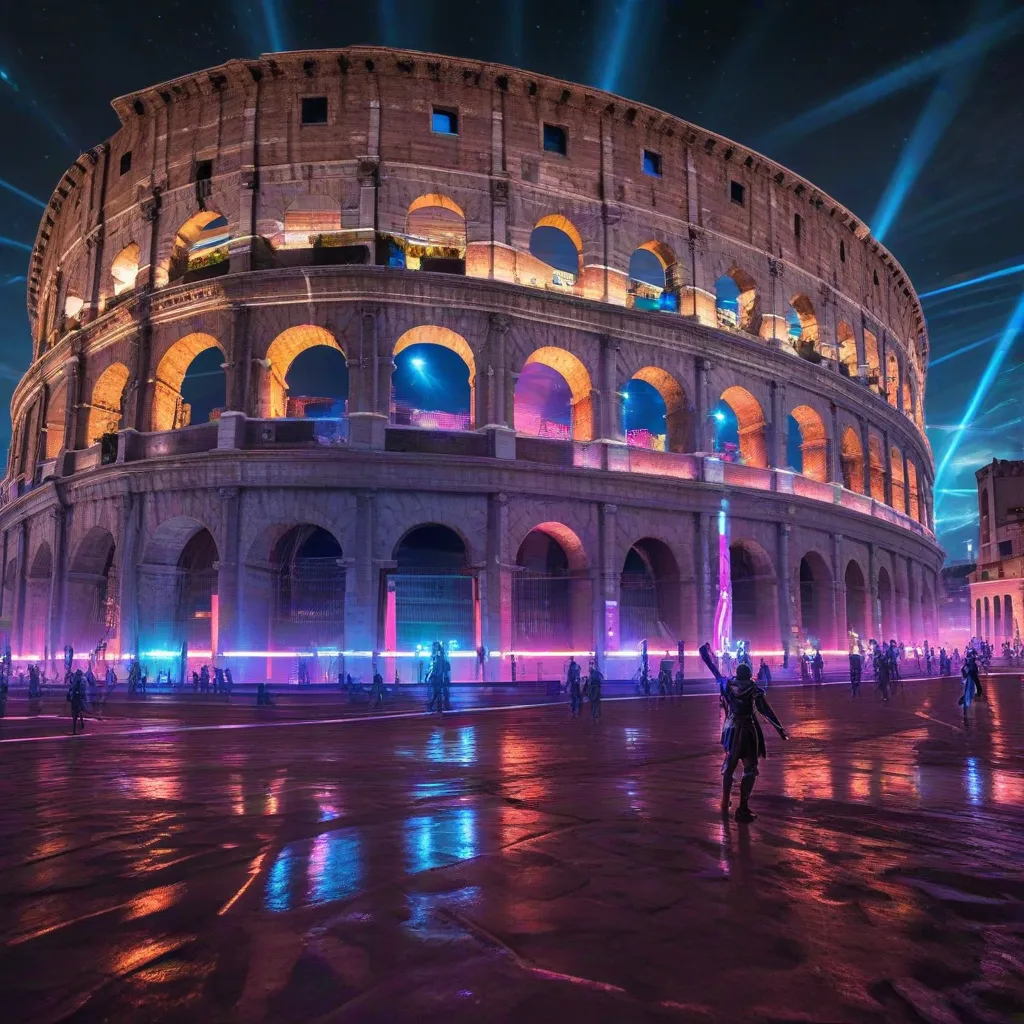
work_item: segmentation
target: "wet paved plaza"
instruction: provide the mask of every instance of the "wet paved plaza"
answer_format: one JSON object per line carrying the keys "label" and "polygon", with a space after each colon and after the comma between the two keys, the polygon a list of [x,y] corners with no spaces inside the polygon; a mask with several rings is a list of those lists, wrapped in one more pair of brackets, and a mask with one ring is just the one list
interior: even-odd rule
{"label": "wet paved plaza", "polygon": [[769,696],[793,739],[785,745],[770,730],[750,827],[723,820],[718,813],[719,709],[711,696],[606,700],[602,722],[571,721],[564,706],[339,721],[334,704],[272,710],[152,701],[142,711],[124,703],[71,739],[66,718],[25,719],[14,701],[0,727],[0,979],[5,1021],[360,1021],[828,1021],[1004,1021],[1024,1018],[1024,688],[1017,674],[989,680],[989,703],[976,705],[964,730],[954,681],[915,682],[885,705],[866,683],[856,703],[845,686],[775,688]]}

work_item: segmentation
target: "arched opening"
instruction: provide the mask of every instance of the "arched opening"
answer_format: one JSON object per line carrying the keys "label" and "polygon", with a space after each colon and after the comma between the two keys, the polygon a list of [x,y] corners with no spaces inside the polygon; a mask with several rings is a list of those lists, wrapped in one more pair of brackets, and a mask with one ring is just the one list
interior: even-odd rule
{"label": "arched opening", "polygon": [[102,372],[94,385],[88,414],[86,444],[90,446],[98,442],[105,433],[115,433],[124,428],[124,409],[125,391],[129,378],[129,369],[121,363],[113,363]]}
{"label": "arched opening", "polygon": [[895,447],[891,447],[890,452],[890,462],[892,485],[893,507],[901,512],[905,512],[906,506],[906,491],[902,453]]}
{"label": "arched opening", "polygon": [[1007,639],[1012,640],[1015,638],[1017,631],[1017,624],[1014,615],[1014,609],[1012,596],[1008,594],[1004,596],[1003,610],[1004,612],[1005,632]]}
{"label": "arched opening", "polygon": [[730,573],[732,600],[732,641],[746,640],[753,648],[774,647],[778,634],[776,623],[776,581],[773,564],[766,551],[755,543],[746,541],[730,544]]}
{"label": "arched opening", "polygon": [[138,569],[138,609],[140,644],[142,650],[177,652],[184,641],[192,651],[212,651],[214,647],[214,630],[217,582],[218,549],[211,531],[196,520],[184,515],[166,520],[157,527],[145,548],[144,557]]}
{"label": "arched opening", "polygon": [[66,602],[67,614],[66,627],[70,641],[77,650],[86,651],[95,650],[99,643],[113,635],[118,621],[117,590],[117,578],[114,566],[116,549],[113,535],[104,527],[97,526],[91,528],[77,545],[69,563]]}
{"label": "arched opening", "polygon": [[882,443],[878,436],[872,433],[869,437],[869,453],[870,493],[872,498],[877,501],[885,503],[885,470]]}
{"label": "arched opening", "polygon": [[512,645],[517,652],[590,649],[591,586],[582,542],[572,530],[560,523],[545,523],[531,529],[520,545],[516,558],[516,571],[512,579]]}
{"label": "arched opening", "polygon": [[824,482],[828,481],[828,442],[823,421],[819,414],[811,406],[803,405],[793,409],[789,417],[789,429],[787,437],[787,455],[790,466],[797,472],[815,481]]}
{"label": "arched opening", "polygon": [[28,571],[25,583],[25,603],[22,615],[22,627],[21,646],[24,651],[41,654],[48,640],[47,633],[47,625],[50,615],[50,599],[52,586],[53,566],[52,550],[48,542],[42,540],[28,564]]}
{"label": "arched opening", "polygon": [[520,433],[535,436],[588,441],[593,439],[593,407],[591,378],[585,366],[576,356],[565,350],[554,347],[544,347],[533,352],[528,358],[516,383],[514,398],[515,429]]}
{"label": "arched opening", "polygon": [[909,374],[905,374],[902,389],[902,410],[909,418],[913,419],[914,404],[912,396],[912,391],[909,379]]}
{"label": "arched opening", "polygon": [[790,299],[787,308],[787,335],[795,353],[811,362],[819,363],[822,358],[818,350],[818,322],[813,304],[805,294],[797,294]]}
{"label": "arched opening", "polygon": [[660,647],[675,645],[681,634],[680,574],[677,562],[670,548],[662,541],[652,538],[644,538],[631,547],[625,558],[620,577],[619,624],[622,647],[636,646],[644,638]]}
{"label": "arched opening", "polygon": [[840,321],[837,328],[837,344],[839,367],[840,372],[845,376],[853,378],[858,376],[858,356],[855,336],[852,326],[846,322]]}
{"label": "arched opening", "polygon": [[884,394],[884,389],[880,380],[881,372],[878,343],[876,335],[871,331],[865,328],[863,332],[864,342],[865,359],[868,369],[868,383]]}
{"label": "arched opening", "polygon": [[984,635],[983,630],[982,605],[980,597],[975,601],[975,627],[974,631],[975,635],[980,637]]}
{"label": "arched opening", "polygon": [[1001,643],[1003,636],[1002,611],[1000,595],[993,596],[993,625],[994,629],[993,642],[997,644]]}
{"label": "arched opening", "polygon": [[82,311],[84,307],[84,300],[80,297],[70,292],[65,298],[64,309],[64,330],[74,330],[79,328],[81,324],[80,319]]}
{"label": "arched opening", "polygon": [[921,518],[920,499],[916,464],[911,460],[907,460],[907,483],[909,507],[909,514],[913,520],[920,522]]}
{"label": "arched opening", "polygon": [[279,538],[272,551],[273,597],[269,637],[275,645],[294,649],[343,648],[346,573],[341,546],[333,535],[321,527],[304,524],[292,527]]}
{"label": "arched opening", "polygon": [[831,571],[822,556],[815,552],[809,552],[801,559],[799,567],[800,621],[803,641],[821,644],[830,639],[833,628],[832,607],[833,584]]}
{"label": "arched opening", "polygon": [[933,593],[929,585],[925,583],[922,588],[923,616],[923,622],[926,638],[930,639],[935,637],[937,626],[935,615],[935,606]]}
{"label": "arched opening", "polygon": [[663,243],[653,240],[644,243],[632,253],[629,266],[628,306],[641,310],[678,312],[679,298],[680,277],[678,261],[673,251]]}
{"label": "arched opening", "polygon": [[715,281],[716,311],[717,322],[720,327],[741,330],[750,333],[756,334],[760,328],[756,285],[752,277],[737,267],[733,267]]}
{"label": "arched opening", "polygon": [[186,283],[209,279],[228,273],[230,268],[229,251],[230,233],[227,219],[217,211],[201,211],[189,219],[177,232],[170,257],[167,264],[167,282],[182,280]]}
{"label": "arched opening", "polygon": [[208,421],[226,405],[226,377],[224,365],[224,353],[218,341],[209,334],[193,333],[178,340],[162,357],[157,368],[154,384],[151,429],[155,431],[170,430]]}
{"label": "arched opening", "polygon": [[346,416],[349,380],[347,363],[340,345],[332,333],[324,328],[307,324],[290,327],[275,337],[268,348],[266,359],[270,366],[264,369],[261,390],[261,411],[263,416],[270,418],[286,417],[339,418]]}
{"label": "arched opening", "polygon": [[887,569],[883,565],[878,572],[878,596],[879,606],[878,610],[880,626],[882,633],[882,639],[894,639],[897,633],[895,615],[894,591],[891,578]]}
{"label": "arched opening", "polygon": [[474,354],[465,339],[449,329],[436,326],[421,326],[405,332],[394,347],[395,367],[392,380],[391,421],[396,424],[439,430],[467,430],[474,426],[476,368]]}
{"label": "arched opening", "polygon": [[329,196],[319,195],[308,195],[296,198],[285,208],[283,224],[284,238],[283,248],[307,248],[322,245],[326,241],[332,241],[328,236],[341,231],[341,211],[338,202]]}
{"label": "arched opening", "polygon": [[900,373],[897,357],[891,351],[887,353],[886,362],[885,394],[890,405],[894,408],[898,407],[899,401]]}
{"label": "arched opening", "polygon": [[432,193],[418,197],[410,206],[406,222],[406,237],[401,240],[402,262],[406,269],[465,274],[466,240],[466,224],[463,210],[447,196]]}
{"label": "arched opening", "polygon": [[524,283],[537,287],[570,290],[577,286],[582,270],[582,239],[574,225],[564,215],[547,215],[539,221],[531,234],[529,251],[534,260],[527,271]]}
{"label": "arched opening", "polygon": [[623,428],[627,442],[631,446],[676,452],[693,451],[693,429],[691,413],[682,388],[676,378],[666,371],[655,367],[643,367],[625,385],[622,392]]}
{"label": "arched opening", "polygon": [[67,392],[67,386],[65,380],[57,380],[48,390],[46,410],[44,456],[47,461],[56,458],[63,446],[65,429]]}
{"label": "arched opening", "polygon": [[843,433],[841,441],[841,463],[843,479],[843,485],[846,489],[864,494],[863,451],[859,434],[851,427],[847,427]]}
{"label": "arched opening", "polygon": [[398,650],[416,650],[417,646],[428,650],[435,639],[447,643],[451,649],[473,650],[476,645],[476,626],[475,577],[470,571],[465,543],[457,533],[447,526],[433,523],[416,527],[404,536],[394,550],[395,569],[389,573],[385,613],[385,638],[388,642],[393,637]]}
{"label": "arched opening", "polygon": [[[715,432],[715,451],[728,459],[736,449],[743,464],[760,468],[767,468],[769,463],[764,416],[760,406],[754,396],[740,386],[732,386],[724,391],[718,405],[711,411],[712,421]],[[734,429],[732,417],[736,420]],[[733,438],[733,428],[735,432],[735,442]]]}
{"label": "arched opening", "polygon": [[[990,600],[988,596],[983,597],[984,619],[984,631],[981,635],[983,640],[990,641],[992,637],[991,630],[991,621]],[[924,594],[922,594],[922,618],[924,615]]]}
{"label": "arched opening", "polygon": [[132,242],[120,251],[114,258],[111,265],[111,274],[113,281],[114,296],[120,296],[129,292],[135,288],[140,267],[139,263],[141,252],[139,244]]}
{"label": "arched opening", "polygon": [[864,642],[869,639],[867,607],[868,595],[864,574],[859,564],[855,560],[850,560],[847,565],[844,576],[846,595],[846,614],[848,629],[859,637]]}

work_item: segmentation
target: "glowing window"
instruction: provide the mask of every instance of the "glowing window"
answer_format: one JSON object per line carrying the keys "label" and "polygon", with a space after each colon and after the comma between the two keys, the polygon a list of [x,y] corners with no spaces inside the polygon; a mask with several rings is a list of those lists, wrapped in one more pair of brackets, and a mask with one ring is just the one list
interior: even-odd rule
{"label": "glowing window", "polygon": [[450,135],[454,136],[459,134],[458,129],[458,117],[455,111],[437,108],[432,108],[431,130],[435,133]]}
{"label": "glowing window", "polygon": [[644,149],[642,157],[642,169],[644,174],[655,177],[662,177],[662,158],[660,154]]}
{"label": "glowing window", "polygon": [[545,123],[543,126],[543,148],[545,152],[553,153],[564,156],[567,155],[567,135],[566,130],[562,127]]}
{"label": "glowing window", "polygon": [[324,95],[317,97],[302,97],[301,102],[301,121],[303,125],[324,124],[328,123],[328,100]]}

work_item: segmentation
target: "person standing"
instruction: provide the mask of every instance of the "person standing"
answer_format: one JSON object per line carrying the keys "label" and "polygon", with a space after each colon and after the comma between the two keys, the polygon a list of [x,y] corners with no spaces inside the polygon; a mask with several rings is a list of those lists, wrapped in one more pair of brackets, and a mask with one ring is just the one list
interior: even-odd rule
{"label": "person standing", "polygon": [[735,817],[738,822],[748,823],[757,819],[749,807],[749,799],[757,779],[759,759],[768,756],[758,715],[771,723],[785,742],[789,736],[765,697],[764,691],[754,684],[749,665],[738,665],[735,677],[727,678],[718,669],[711,657],[711,645],[706,643],[700,647],[700,655],[718,682],[721,700],[726,714],[721,740],[725,754],[721,771],[723,783],[721,807],[723,815],[728,815],[731,804],[731,794],[736,768],[742,764],[743,772],[740,784],[740,802]]}
{"label": "person standing", "polygon": [[593,720],[595,724],[601,717],[601,705],[603,677],[595,657],[591,659],[587,691]]}
{"label": "person standing", "polygon": [[757,684],[766,691],[772,680],[770,668],[762,656],[759,666],[756,678]]}
{"label": "person standing", "polygon": [[823,660],[820,649],[821,648],[815,647],[812,663],[814,683],[820,685],[823,681]]}
{"label": "person standing", "polygon": [[858,651],[854,650],[849,653],[850,677],[852,697],[855,699],[859,696],[859,690],[861,681],[862,665],[862,656]]}
{"label": "person standing", "polygon": [[578,718],[580,713],[582,700],[581,675],[580,666],[571,655],[567,673],[566,687],[570,700],[570,709],[572,717]]}
{"label": "person standing", "polygon": [[85,728],[84,713],[86,701],[85,685],[82,673],[79,670],[70,675],[70,684],[66,700],[70,703],[72,717],[73,735],[77,734],[77,726],[80,721],[83,734]]}

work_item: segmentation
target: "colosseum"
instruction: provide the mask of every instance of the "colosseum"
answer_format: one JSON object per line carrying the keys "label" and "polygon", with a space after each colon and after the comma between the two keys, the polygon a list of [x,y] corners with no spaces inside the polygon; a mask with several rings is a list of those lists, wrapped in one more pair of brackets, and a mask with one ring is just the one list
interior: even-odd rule
{"label": "colosseum", "polygon": [[613,678],[631,673],[639,640],[675,655],[677,641],[745,639],[772,661],[808,642],[845,653],[851,635],[934,639],[940,551],[932,529],[933,461],[922,423],[928,337],[919,301],[902,267],[855,216],[811,183],[739,144],[629,99],[508,67],[371,46],[240,59],[114,100],[121,128],[70,166],[51,196],[29,261],[28,300],[34,356],[12,399],[13,435],[0,515],[4,571],[1,601],[15,659],[51,659],[64,646],[148,659],[151,675],[187,642],[190,658],[234,664],[237,678],[288,677],[301,654],[363,673],[375,651],[404,679],[415,678],[419,647],[439,638],[453,645],[457,676],[492,678],[556,673],[569,651],[597,653]]}

